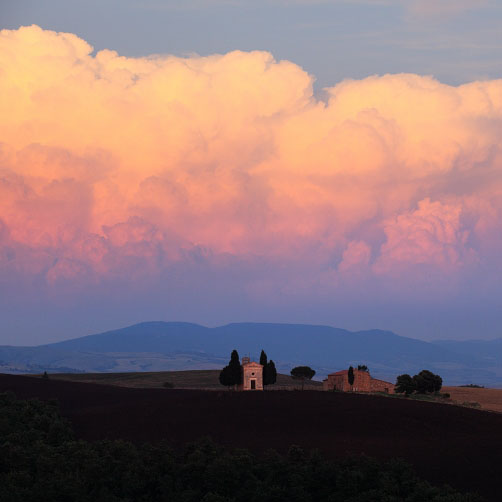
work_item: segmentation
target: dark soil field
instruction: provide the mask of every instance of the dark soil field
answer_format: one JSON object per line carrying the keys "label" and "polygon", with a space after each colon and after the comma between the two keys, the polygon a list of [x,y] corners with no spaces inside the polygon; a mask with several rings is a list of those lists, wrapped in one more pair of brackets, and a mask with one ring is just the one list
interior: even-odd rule
{"label": "dark soil field", "polygon": [[303,391],[289,391],[242,393],[225,391],[213,392],[197,390],[140,389],[7,375],[0,375],[0,391],[12,390],[19,398],[59,399],[62,414],[70,420],[78,437],[89,440],[118,438],[138,442],[167,440],[175,446],[205,436],[232,447],[245,447],[258,453],[272,447],[284,453],[292,443],[308,449],[317,448],[330,457],[364,454],[382,459],[397,457],[405,459],[413,465],[421,477],[435,484],[447,483],[460,490],[479,492],[489,500],[498,501],[502,499],[502,414],[442,404],[369,395]]}

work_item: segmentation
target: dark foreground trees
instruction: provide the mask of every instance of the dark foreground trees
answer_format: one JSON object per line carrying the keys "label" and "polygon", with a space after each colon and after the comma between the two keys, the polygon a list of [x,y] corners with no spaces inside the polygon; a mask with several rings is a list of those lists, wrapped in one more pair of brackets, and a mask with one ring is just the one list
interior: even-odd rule
{"label": "dark foreground trees", "polygon": [[307,453],[297,446],[291,447],[287,456],[282,456],[271,450],[259,457],[246,450],[228,450],[206,439],[174,451],[167,445],[133,444],[122,441],[99,441],[90,443],[75,440],[69,426],[59,415],[56,406],[34,401],[18,401],[12,395],[0,394],[0,501],[5,502],[172,502],[340,502],[344,501],[435,502],[473,502],[481,499],[473,496],[457,494],[452,488],[436,488],[419,479],[407,464],[400,461],[381,463],[366,457],[356,457],[334,462],[326,460],[317,453]]}
{"label": "dark foreground trees", "polygon": [[442,385],[442,378],[438,375],[434,374],[427,370],[423,370],[412,377],[407,374],[399,375],[396,380],[395,391],[397,393],[402,393],[409,395],[415,392],[420,394],[440,392]]}
{"label": "dark foreground trees", "polygon": [[290,373],[293,378],[296,379],[301,380],[302,384],[302,389],[303,391],[304,387],[305,380],[311,380],[315,374],[317,372],[311,368],[307,366],[300,366],[293,368]]}

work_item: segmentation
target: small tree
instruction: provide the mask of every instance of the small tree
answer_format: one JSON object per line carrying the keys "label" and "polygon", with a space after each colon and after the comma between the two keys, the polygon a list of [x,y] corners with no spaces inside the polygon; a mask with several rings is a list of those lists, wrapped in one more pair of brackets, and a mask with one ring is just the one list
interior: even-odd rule
{"label": "small tree", "polygon": [[442,378],[439,375],[435,374],[434,377],[434,392],[438,392],[441,390],[443,381],[442,382]]}
{"label": "small tree", "polygon": [[434,374],[428,370],[423,370],[413,377],[416,387],[416,393],[430,393],[437,392],[441,389],[442,385],[442,378],[438,375]]}
{"label": "small tree", "polygon": [[425,394],[428,390],[428,385],[429,385],[426,378],[423,375],[417,374],[413,376],[413,380],[415,387],[415,392],[421,394]]}
{"label": "small tree", "polygon": [[348,375],[347,373],[348,381],[348,382],[351,387],[352,388],[354,381],[354,371],[352,366],[350,366],[348,370]]}
{"label": "small tree", "polygon": [[416,385],[414,379],[408,374],[398,375],[396,382],[395,389],[395,393],[403,393],[407,396],[413,393],[416,389]]}
{"label": "small tree", "polygon": [[369,370],[367,366],[368,365],[358,365],[358,368],[356,368],[360,371],[369,372]]}
{"label": "small tree", "polygon": [[290,373],[293,378],[296,379],[301,380],[302,384],[302,391],[304,388],[304,384],[305,380],[311,380],[313,376],[314,376],[316,372],[311,368],[307,366],[299,366],[294,368],[293,368]]}
{"label": "small tree", "polygon": [[47,371],[44,371],[43,375],[42,376],[43,379],[49,379],[49,375],[48,375]]}

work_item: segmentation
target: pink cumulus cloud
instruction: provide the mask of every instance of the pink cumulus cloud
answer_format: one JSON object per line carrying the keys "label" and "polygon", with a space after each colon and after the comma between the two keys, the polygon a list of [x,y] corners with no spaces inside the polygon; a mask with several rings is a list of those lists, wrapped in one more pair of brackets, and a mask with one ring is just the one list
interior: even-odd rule
{"label": "pink cumulus cloud", "polygon": [[[222,276],[237,277],[250,300],[269,302],[279,297],[321,298],[327,303],[344,289],[376,291],[390,283],[399,296],[401,277],[419,281],[425,267],[432,270],[439,284],[452,277],[451,288],[458,288],[462,277],[475,277],[482,290],[488,268],[499,269],[502,199],[502,157],[499,134],[502,129],[502,80],[484,81],[453,87],[431,78],[412,74],[374,76],[361,80],[346,80],[326,90],[326,102],[313,95],[313,77],[290,61],[277,61],[268,52],[236,52],[205,57],[155,56],[129,59],[107,49],[94,54],[90,45],[75,35],[49,31],[33,26],[0,31],[0,268],[8,283],[32,280],[53,292],[96,287],[119,279],[129,281],[131,289],[160,281],[167,288],[174,269],[179,282],[185,266],[191,270],[202,263]],[[230,281],[227,293],[236,285]]]}

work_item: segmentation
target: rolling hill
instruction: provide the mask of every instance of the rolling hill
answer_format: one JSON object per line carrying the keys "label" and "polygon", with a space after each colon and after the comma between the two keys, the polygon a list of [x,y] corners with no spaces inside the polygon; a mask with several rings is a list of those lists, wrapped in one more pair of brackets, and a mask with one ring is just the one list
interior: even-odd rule
{"label": "rolling hill", "polygon": [[[105,373],[59,373],[51,374],[50,379],[89,383],[95,383],[132,388],[166,388],[208,390],[224,390],[219,381],[220,370],[189,370],[187,371],[149,372]],[[297,390],[301,388],[301,383],[290,376],[279,373],[275,384],[266,387],[266,390]],[[323,390],[322,383],[318,381],[304,381],[304,390]]]}
{"label": "rolling hill", "polygon": [[38,373],[44,370],[55,372],[111,372],[185,370],[190,369],[218,369],[227,363],[231,350],[235,348],[240,354],[258,358],[262,347],[276,364],[279,371],[288,372],[295,365],[306,364],[315,368],[319,379],[330,372],[353,365],[364,364],[369,366],[373,376],[391,380],[401,373],[414,373],[426,368],[442,375],[446,384],[455,385],[473,382],[490,386],[502,386],[502,360],[494,358],[492,351],[484,349],[480,351],[458,348],[463,342],[430,343],[400,336],[389,331],[373,330],[354,332],[327,326],[291,324],[253,323],[238,323],[212,328],[190,323],[174,322],[146,322],[124,328],[36,347],[22,347],[0,346],[0,371],[14,373]]}

